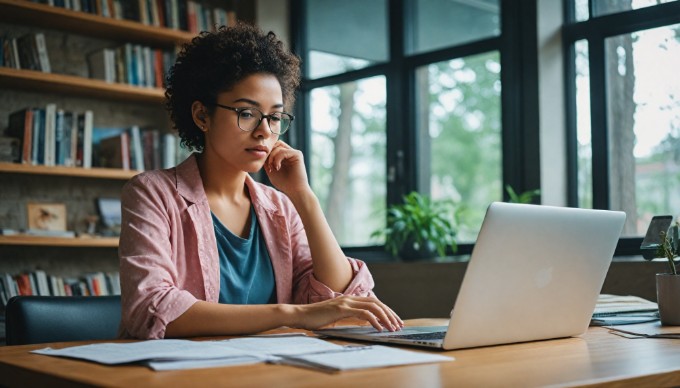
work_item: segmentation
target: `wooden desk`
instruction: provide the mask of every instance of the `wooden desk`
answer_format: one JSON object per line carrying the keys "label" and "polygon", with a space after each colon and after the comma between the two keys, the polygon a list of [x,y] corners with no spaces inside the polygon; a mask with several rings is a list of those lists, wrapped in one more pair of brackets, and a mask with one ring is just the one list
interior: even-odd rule
{"label": "wooden desk", "polygon": [[[591,328],[581,337],[443,352],[456,358],[454,362],[352,371],[331,374],[295,367],[263,364],[179,371],[155,372],[143,366],[120,366],[110,367],[88,362],[31,354],[29,350],[47,347],[43,345],[0,347],[0,385],[15,386],[80,386],[87,385],[163,387],[180,386],[319,387],[387,387],[504,386],[676,386],[680,385],[680,341],[671,339],[627,339],[610,333],[604,328]],[[411,324],[442,324],[444,320],[413,320]],[[57,348],[85,343],[69,342],[48,345]]]}

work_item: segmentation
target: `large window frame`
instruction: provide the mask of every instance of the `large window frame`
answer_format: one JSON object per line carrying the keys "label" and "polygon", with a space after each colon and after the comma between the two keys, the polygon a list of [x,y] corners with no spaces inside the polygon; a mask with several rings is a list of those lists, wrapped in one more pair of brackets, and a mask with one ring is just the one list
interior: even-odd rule
{"label": "large window frame", "polygon": [[[567,153],[568,157],[567,194],[567,205],[577,207],[579,203],[578,192],[578,184],[576,88],[575,82],[576,72],[575,60],[576,56],[574,45],[577,41],[587,40],[589,49],[591,135],[592,159],[592,202],[595,209],[610,209],[609,164],[609,147],[608,140],[606,71],[605,42],[607,38],[624,34],[680,23],[680,2],[672,2],[639,9],[593,17],[577,23],[574,8],[574,0],[564,0],[564,10],[565,20],[562,31],[565,66],[565,83],[567,118]],[[615,252],[615,256],[640,256],[640,245],[643,237],[620,238]],[[594,15],[593,0],[589,0],[590,15]]]}
{"label": "large window frame", "polygon": [[[309,122],[310,112],[309,94],[312,89],[354,81],[374,76],[382,75],[386,77],[387,97],[386,105],[387,117],[387,169],[395,172],[395,178],[387,182],[387,205],[398,203],[406,193],[419,189],[417,130],[415,78],[416,69],[429,64],[491,51],[499,52],[501,60],[501,105],[503,186],[510,185],[517,191],[533,190],[540,187],[539,123],[538,100],[537,6],[535,2],[500,0],[500,20],[501,32],[499,36],[418,54],[407,54],[406,37],[412,27],[412,21],[407,18],[412,0],[389,0],[388,4],[389,60],[385,63],[374,64],[358,70],[316,79],[304,78],[297,97],[295,128],[290,132],[289,141],[305,154],[309,153],[311,131]],[[305,40],[306,11],[304,0],[291,0],[291,16],[290,23],[293,50],[302,58],[303,67],[308,61]],[[369,260],[383,260],[389,257],[382,246],[344,248],[345,252]],[[459,244],[457,254],[470,254],[474,244]],[[499,193],[507,201],[507,192]]]}

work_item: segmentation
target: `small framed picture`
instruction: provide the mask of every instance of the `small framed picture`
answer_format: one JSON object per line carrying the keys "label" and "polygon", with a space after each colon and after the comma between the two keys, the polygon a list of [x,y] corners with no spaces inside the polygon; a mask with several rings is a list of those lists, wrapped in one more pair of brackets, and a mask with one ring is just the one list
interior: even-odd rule
{"label": "small framed picture", "polygon": [[100,217],[100,222],[103,227],[102,234],[107,235],[112,235],[116,236],[120,234],[121,220],[121,201],[117,198],[97,198],[97,207]]}
{"label": "small framed picture", "polygon": [[61,231],[67,231],[66,212],[66,205],[62,203],[27,203],[28,219],[28,228],[36,230]]}

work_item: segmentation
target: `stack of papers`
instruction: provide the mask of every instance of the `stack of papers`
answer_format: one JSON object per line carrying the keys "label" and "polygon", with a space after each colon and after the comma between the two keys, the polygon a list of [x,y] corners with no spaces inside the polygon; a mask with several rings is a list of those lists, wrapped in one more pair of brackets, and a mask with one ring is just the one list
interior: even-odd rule
{"label": "stack of papers", "polygon": [[591,321],[591,326],[620,325],[634,324],[654,321],[659,319],[658,310],[658,304],[636,296],[621,296],[615,295],[603,294],[599,296]]}
{"label": "stack of papers", "polygon": [[326,371],[335,371],[449,361],[453,358],[435,354],[410,351],[382,346],[344,346],[300,334],[289,335],[253,336],[220,341],[156,340],[126,343],[101,343],[57,349],[47,348],[31,351],[38,354],[86,360],[108,365],[139,363],[158,371],[227,366],[249,364],[263,362],[301,366]]}

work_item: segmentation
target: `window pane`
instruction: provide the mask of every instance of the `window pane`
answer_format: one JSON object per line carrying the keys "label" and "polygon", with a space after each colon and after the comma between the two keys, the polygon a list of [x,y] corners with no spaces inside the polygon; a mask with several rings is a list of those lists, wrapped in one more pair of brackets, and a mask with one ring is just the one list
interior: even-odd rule
{"label": "window pane", "polygon": [[319,198],[331,228],[340,244],[345,247],[373,245],[378,242],[370,240],[370,233],[385,225],[386,186],[386,114],[385,110],[386,94],[385,76],[380,76],[353,82],[311,90],[311,151],[310,172],[312,188]]}
{"label": "window pane", "polygon": [[680,208],[680,119],[680,78],[676,75],[680,66],[680,24],[608,38],[605,43],[606,55],[610,173],[610,200],[612,209],[621,210],[627,212],[627,221],[623,235],[628,236],[643,236],[653,215],[666,214],[676,215]]}
{"label": "window pane", "polygon": [[460,243],[471,242],[475,240],[488,205],[493,201],[502,200],[501,106],[500,61],[498,52],[484,54],[431,64],[417,70],[417,83],[419,107],[419,174],[423,180],[420,189],[429,190],[433,198],[453,199],[459,204],[464,204],[467,210],[462,221],[462,229],[458,237]]}
{"label": "window pane", "polygon": [[[596,0],[592,0],[594,7],[594,16],[600,16],[636,9],[644,8],[663,3],[673,2],[678,0]],[[575,12],[575,17],[576,21],[583,21],[589,19],[589,0],[574,0],[572,2]]]}
{"label": "window pane", "polygon": [[576,115],[577,137],[577,164],[578,194],[578,206],[582,208],[592,208],[593,205],[592,200],[593,196],[592,191],[592,156],[591,133],[590,96],[590,84],[589,63],[588,40],[580,40],[575,43],[575,63],[576,77],[575,81],[576,93]]}
{"label": "window pane", "polygon": [[500,13],[498,0],[465,0],[461,1],[441,0],[418,0],[414,2],[412,15],[414,24],[412,42],[409,52],[413,54],[434,50],[495,36],[500,35]]}
{"label": "window pane", "polygon": [[644,8],[664,3],[672,2],[678,0],[591,0],[593,3],[593,16],[600,16],[636,9]]}
{"label": "window pane", "polygon": [[309,56],[309,62],[307,68],[307,76],[312,79],[328,76],[366,67],[372,64],[386,61],[388,57],[387,30],[387,0],[307,0],[306,5],[308,14],[306,18],[307,33],[305,37]]}

